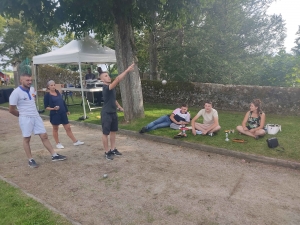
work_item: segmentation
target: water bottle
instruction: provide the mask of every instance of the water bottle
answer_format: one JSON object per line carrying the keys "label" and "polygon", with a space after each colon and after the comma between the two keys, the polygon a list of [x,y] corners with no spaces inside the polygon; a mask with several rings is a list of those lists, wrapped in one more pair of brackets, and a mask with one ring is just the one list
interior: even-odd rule
{"label": "water bottle", "polygon": [[226,131],[226,137],[225,141],[229,141],[228,134]]}

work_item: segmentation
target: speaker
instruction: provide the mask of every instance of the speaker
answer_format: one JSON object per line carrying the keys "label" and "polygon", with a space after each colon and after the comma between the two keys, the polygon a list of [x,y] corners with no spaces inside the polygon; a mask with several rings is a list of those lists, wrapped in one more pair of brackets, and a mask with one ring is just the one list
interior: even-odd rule
{"label": "speaker", "polygon": [[10,89],[3,89],[4,100],[5,102],[9,102],[9,97],[13,91],[15,89],[11,88],[8,88]]}
{"label": "speaker", "polygon": [[3,90],[0,90],[0,104],[5,103],[4,97]]}

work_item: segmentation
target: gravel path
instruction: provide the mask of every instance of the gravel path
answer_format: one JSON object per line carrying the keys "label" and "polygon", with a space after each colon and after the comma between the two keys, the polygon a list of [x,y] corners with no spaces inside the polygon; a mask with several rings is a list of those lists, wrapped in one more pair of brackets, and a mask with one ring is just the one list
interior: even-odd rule
{"label": "gravel path", "polygon": [[[18,119],[4,110],[0,110],[0,175],[6,179],[16,184],[25,191],[37,197],[79,223],[84,224],[137,224],[168,224],[172,225],[193,224],[211,225],[216,224],[281,224],[300,224],[300,171],[296,170],[257,163],[250,163],[240,159],[208,153],[202,151],[175,146],[122,135],[117,135],[117,147],[124,155],[111,161],[104,159],[100,130],[72,125],[73,134],[79,139],[87,143],[82,146],[74,146],[61,127],[60,136],[65,149],[57,151],[69,157],[67,161],[59,162],[52,162],[49,153],[44,149],[38,136],[33,136],[31,142],[32,152],[40,167],[36,169],[29,168],[23,151],[21,133],[18,126]],[[48,120],[44,120],[51,143],[54,145],[51,126]],[[103,178],[103,174],[108,174],[108,178]]]}

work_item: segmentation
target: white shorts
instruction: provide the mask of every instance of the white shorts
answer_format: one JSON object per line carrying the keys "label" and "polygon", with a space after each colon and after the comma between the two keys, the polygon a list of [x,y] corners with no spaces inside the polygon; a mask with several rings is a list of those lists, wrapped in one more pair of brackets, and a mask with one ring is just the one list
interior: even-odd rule
{"label": "white shorts", "polygon": [[46,129],[45,128],[41,117],[40,116],[36,117],[32,117],[20,116],[19,119],[19,123],[22,133],[23,137],[30,137],[33,132],[35,135],[40,134],[46,133]]}

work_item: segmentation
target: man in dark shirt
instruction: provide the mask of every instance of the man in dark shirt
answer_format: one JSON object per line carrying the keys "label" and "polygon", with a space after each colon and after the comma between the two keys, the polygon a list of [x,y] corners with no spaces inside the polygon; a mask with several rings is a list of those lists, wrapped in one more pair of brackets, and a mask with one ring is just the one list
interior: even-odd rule
{"label": "man in dark shirt", "polygon": [[[95,80],[96,78],[95,74],[91,73],[91,68],[89,68],[87,69],[88,73],[85,76],[85,87],[88,88],[94,87],[92,85],[88,85],[87,82],[89,80]],[[96,91],[96,93],[87,92],[86,95],[87,99],[91,102],[93,101],[93,95],[97,98],[99,106],[101,103],[101,98],[98,97],[97,94],[99,95]]]}
{"label": "man in dark shirt", "polygon": [[[112,160],[114,155],[123,155],[115,148],[116,131],[118,131],[118,125],[117,108],[122,111],[124,110],[116,100],[116,93],[115,88],[118,83],[130,72],[134,70],[134,62],[133,64],[126,69],[126,70],[116,77],[116,78],[111,84],[111,78],[107,72],[103,72],[100,74],[100,78],[104,84],[103,85],[103,101],[104,101],[101,113],[102,133],[103,131],[102,140],[105,152],[105,156],[107,160]],[[108,145],[108,135],[110,135],[110,151]]]}
{"label": "man in dark shirt", "polygon": [[91,68],[88,68],[87,70],[88,72],[85,76],[85,80],[89,80],[90,79],[94,80],[95,78],[95,74],[92,74],[91,72]]}

